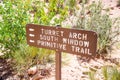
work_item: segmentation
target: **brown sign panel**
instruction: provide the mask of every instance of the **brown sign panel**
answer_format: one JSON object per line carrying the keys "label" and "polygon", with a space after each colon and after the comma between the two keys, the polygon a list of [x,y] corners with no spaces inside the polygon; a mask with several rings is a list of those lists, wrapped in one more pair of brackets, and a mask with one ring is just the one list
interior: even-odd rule
{"label": "brown sign panel", "polygon": [[45,48],[58,51],[70,53],[78,55],[92,56],[95,55],[96,51],[97,41],[97,34],[95,32],[91,31],[82,30],[70,29],[58,27],[54,27],[39,25],[31,24],[27,24],[26,30],[27,42],[30,46],[33,46],[41,48]]}

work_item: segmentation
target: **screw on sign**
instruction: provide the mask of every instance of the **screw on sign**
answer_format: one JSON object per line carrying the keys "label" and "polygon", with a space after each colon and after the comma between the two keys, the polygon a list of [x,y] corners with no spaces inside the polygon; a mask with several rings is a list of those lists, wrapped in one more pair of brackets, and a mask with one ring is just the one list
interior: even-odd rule
{"label": "screw on sign", "polygon": [[[26,30],[27,42],[30,46],[34,46],[36,47],[49,49],[54,50],[58,53],[55,53],[58,55],[56,59],[57,59],[59,63],[58,64],[57,66],[56,64],[56,68],[59,67],[58,69],[59,71],[61,67],[58,66],[61,66],[61,52],[65,52],[73,54],[78,55],[89,57],[94,56],[96,54],[97,38],[97,34],[95,32],[91,31],[82,30],[70,29],[58,27],[52,26],[47,26],[32,24],[27,24]],[[61,74],[60,76],[59,74],[60,78],[58,79],[58,76],[55,80],[61,80]],[[62,72],[58,71],[56,72],[60,73]],[[57,75],[57,73],[55,74]]]}

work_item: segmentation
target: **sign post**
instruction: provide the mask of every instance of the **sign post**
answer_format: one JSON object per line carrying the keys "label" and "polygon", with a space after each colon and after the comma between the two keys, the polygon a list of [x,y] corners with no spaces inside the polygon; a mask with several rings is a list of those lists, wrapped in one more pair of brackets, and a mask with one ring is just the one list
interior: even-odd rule
{"label": "sign post", "polygon": [[49,49],[57,51],[56,52],[56,80],[61,80],[61,52],[65,52],[77,55],[85,56],[86,57],[90,57],[95,56],[96,52],[97,40],[97,34],[95,32],[91,31],[82,30],[70,29],[58,27],[45,26],[41,25],[29,24],[27,24],[26,29],[27,42],[30,46],[34,46],[36,47]]}
{"label": "sign post", "polygon": [[[62,55],[61,51],[56,51],[55,57],[56,61],[55,60],[56,68],[56,80],[61,80],[61,65],[62,61],[61,63],[62,56],[60,55]],[[59,25],[55,26],[58,27],[62,27]]]}
{"label": "sign post", "polygon": [[56,57],[55,55],[56,61],[55,60],[56,65],[56,80],[61,80],[61,52],[60,51],[56,51],[56,55],[55,53]]}

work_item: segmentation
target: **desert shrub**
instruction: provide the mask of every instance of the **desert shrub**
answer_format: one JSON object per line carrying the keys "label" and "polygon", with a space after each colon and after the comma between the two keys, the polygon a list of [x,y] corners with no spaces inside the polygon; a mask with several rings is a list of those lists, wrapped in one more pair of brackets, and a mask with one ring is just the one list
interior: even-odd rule
{"label": "desert shrub", "polygon": [[12,53],[13,52],[17,49],[19,48],[19,43],[22,43],[25,38],[25,26],[29,21],[29,13],[27,12],[29,9],[29,7],[25,5],[27,5],[31,4],[27,2],[27,0],[25,0],[25,2],[22,3],[21,1],[14,1],[8,0],[4,0],[4,1],[0,3],[0,18],[1,16],[0,25],[0,43],[4,45],[5,49],[9,49]]}
{"label": "desert shrub", "polygon": [[15,51],[15,53],[13,53],[13,59],[15,63],[14,67],[17,69],[18,73],[20,72],[21,73],[25,71],[30,68],[30,67],[39,64],[37,65],[42,65],[47,66],[45,65],[49,62],[53,62],[54,56],[50,55],[55,53],[53,52],[55,51],[53,51],[42,49],[40,48],[39,50],[38,48],[29,46],[25,43],[23,44],[18,45],[20,46],[20,49]]}
{"label": "desert shrub", "polygon": [[119,69],[118,71],[116,67],[106,66],[104,66],[102,70],[103,72],[104,80],[119,80],[120,78],[120,73]]}
{"label": "desert shrub", "polygon": [[[109,9],[103,10],[103,9],[102,5],[100,1],[99,0],[96,4],[96,2],[90,3],[92,4],[87,5],[83,3],[81,3],[80,8],[78,11],[76,7],[76,11],[74,12],[74,16],[75,16],[77,20],[76,21],[76,25],[73,26],[73,28],[81,29],[86,30],[90,30],[96,32],[98,35],[98,51],[96,52],[101,53],[106,53],[108,49],[112,44],[112,39],[116,37],[115,36],[111,36],[113,33],[112,28],[117,21],[117,19],[114,19],[114,20],[110,18],[109,13]],[[113,34],[115,35],[119,34],[117,32],[119,31],[117,31]]]}
{"label": "desert shrub", "polygon": [[32,11],[34,15],[33,22],[34,23],[45,25],[52,25],[56,26],[57,25],[61,25],[61,23],[66,17],[68,13],[67,10],[69,9],[67,7],[62,4],[64,4],[64,0],[50,0],[46,3],[45,1],[39,1],[41,0],[37,1],[36,0],[34,1],[33,2],[31,13]]}
{"label": "desert shrub", "polygon": [[[20,0],[19,1],[13,0],[8,0],[10,1],[5,0],[1,3],[0,4],[0,35],[0,43],[3,44],[4,47],[10,51],[10,53],[14,52],[15,50],[19,49],[19,47],[18,45],[23,43],[24,42],[26,38],[25,37],[25,27],[27,23],[33,23],[45,25],[60,25],[62,21],[63,21],[67,14],[67,7],[63,6],[64,0],[59,0],[61,1],[55,0],[50,0],[47,4],[45,1],[31,0],[24,0],[26,1]],[[58,14],[58,18],[57,16]]]}
{"label": "desert shrub", "polygon": [[4,1],[0,3],[0,46],[1,44],[4,48],[6,52],[7,51],[9,50],[8,54],[5,55],[5,59],[7,57],[12,58],[13,62],[15,63],[14,67],[17,69],[16,72],[24,73],[28,68],[34,65],[39,64],[46,65],[47,62],[51,62],[54,59],[52,54],[55,53],[55,52],[51,50],[45,49],[40,48],[40,49],[33,47],[30,46],[26,44],[26,33],[25,28],[26,24],[31,23],[33,23],[43,25],[52,25],[57,26],[55,25],[60,25],[63,20],[64,20],[68,13],[68,8],[64,6],[63,7],[64,0],[50,0],[47,2],[39,0],[4,0]]}
{"label": "desert shrub", "polygon": [[104,66],[100,69],[102,70],[99,70],[99,71],[101,75],[99,75],[99,78],[94,76],[98,75],[97,71],[95,72],[91,71],[89,72],[89,76],[90,80],[97,80],[95,79],[102,80],[100,79],[107,80],[119,80],[120,78],[120,72],[118,68],[114,66]]}
{"label": "desert shrub", "polygon": [[57,26],[55,25],[60,25],[63,20],[64,20],[68,13],[67,12],[68,8],[64,6],[63,7],[64,0],[59,0],[61,1],[55,0],[50,0],[47,2],[39,0],[8,0],[10,1],[5,0],[1,3],[0,4],[0,44],[2,44],[6,50],[10,50],[10,52],[4,56],[6,57],[13,58],[14,63],[15,61],[15,65],[14,67],[18,70],[16,71],[20,72],[18,71],[23,72],[29,68],[29,67],[39,63],[40,64],[44,64],[44,66],[47,62],[51,62],[54,59],[51,54],[55,53],[54,52],[54,51],[46,49],[44,49],[40,48],[40,49],[33,47],[27,45],[26,42],[26,34],[25,27],[27,23],[33,23],[43,25],[52,25]]}

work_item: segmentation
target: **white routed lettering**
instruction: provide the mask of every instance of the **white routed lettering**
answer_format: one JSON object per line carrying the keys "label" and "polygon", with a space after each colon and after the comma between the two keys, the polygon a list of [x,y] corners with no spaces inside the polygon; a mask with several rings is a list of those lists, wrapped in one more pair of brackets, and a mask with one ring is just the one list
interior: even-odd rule
{"label": "white routed lettering", "polygon": [[42,27],[41,32],[41,33],[45,35],[58,36],[63,36],[64,35],[64,31],[58,31],[56,30],[44,29]]}
{"label": "white routed lettering", "polygon": [[63,38],[63,43],[67,44],[65,43],[67,43],[67,38]]}
{"label": "white routed lettering", "polygon": [[80,52],[80,48],[78,47],[76,47],[75,51],[78,52]]}
{"label": "white routed lettering", "polygon": [[81,48],[81,53],[85,54],[83,53],[85,53],[83,48]]}
{"label": "white routed lettering", "polygon": [[72,52],[84,54],[93,55],[90,53],[90,49],[88,48],[82,48],[74,46],[71,46],[71,48]]}
{"label": "white routed lettering", "polygon": [[73,39],[63,38],[62,42],[63,40],[63,44],[67,44],[72,45],[83,47],[89,47],[89,41],[85,41]]}
{"label": "white routed lettering", "polygon": [[84,47],[89,47],[89,42],[88,41],[84,41]]}
{"label": "white routed lettering", "polygon": [[69,34],[69,38],[73,38],[72,35],[71,31]]}
{"label": "white routed lettering", "polygon": [[73,53],[75,50],[75,46],[71,46]]}
{"label": "white routed lettering", "polygon": [[77,39],[77,33],[73,33],[73,36],[72,37],[76,39]]}
{"label": "white routed lettering", "polygon": [[[92,55],[92,53],[90,53],[90,49],[86,49],[88,50],[88,55]],[[86,50],[86,52],[87,52],[87,51]]]}
{"label": "white routed lettering", "polygon": [[60,32],[62,37],[64,32],[62,31],[61,31]]}
{"label": "white routed lettering", "polygon": [[80,39],[83,39],[81,37],[81,33],[78,34],[78,39],[82,40]]}
{"label": "white routed lettering", "polygon": [[77,39],[82,40],[87,40],[87,34],[82,33],[84,34],[80,33],[74,33],[70,32],[69,34],[69,38]]}
{"label": "white routed lettering", "polygon": [[87,40],[87,34],[83,34],[82,38],[83,40]]}
{"label": "white routed lettering", "polygon": [[53,41],[58,41],[58,37],[53,36],[41,35],[40,36],[40,40]]}
{"label": "white routed lettering", "polygon": [[53,44],[52,46],[50,42],[46,42],[46,46],[51,47],[53,47]]}
{"label": "white routed lettering", "polygon": [[62,50],[66,50],[66,46],[67,45],[58,43],[52,42],[42,41],[38,40],[37,42],[37,46],[38,45],[51,48]]}

